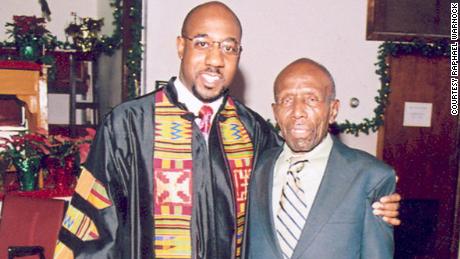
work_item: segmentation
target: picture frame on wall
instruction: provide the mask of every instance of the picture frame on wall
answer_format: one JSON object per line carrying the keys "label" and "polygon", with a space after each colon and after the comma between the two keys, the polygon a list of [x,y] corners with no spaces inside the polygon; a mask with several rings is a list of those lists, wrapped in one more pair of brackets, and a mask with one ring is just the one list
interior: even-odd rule
{"label": "picture frame on wall", "polygon": [[366,40],[393,41],[411,41],[417,38],[430,42],[450,38],[450,1],[440,0],[368,0],[367,21],[367,25]]}

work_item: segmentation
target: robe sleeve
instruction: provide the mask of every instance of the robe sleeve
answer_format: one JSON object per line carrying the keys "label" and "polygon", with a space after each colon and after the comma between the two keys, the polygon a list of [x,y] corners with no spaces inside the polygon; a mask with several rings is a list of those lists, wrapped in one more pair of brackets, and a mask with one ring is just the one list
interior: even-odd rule
{"label": "robe sleeve", "polygon": [[54,258],[120,258],[120,252],[117,248],[117,232],[119,232],[120,222],[124,216],[120,214],[124,211],[122,199],[123,195],[123,188],[115,169],[123,165],[116,160],[113,144],[112,132],[109,122],[109,115],[98,130],[97,134],[92,144],[90,153],[86,164],[82,167],[74,194],[67,209],[59,235]]}

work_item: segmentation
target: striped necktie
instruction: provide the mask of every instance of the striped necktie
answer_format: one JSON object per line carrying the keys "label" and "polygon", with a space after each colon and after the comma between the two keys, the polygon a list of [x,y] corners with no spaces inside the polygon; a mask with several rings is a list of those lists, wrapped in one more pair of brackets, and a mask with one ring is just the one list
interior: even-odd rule
{"label": "striped necktie", "polygon": [[290,164],[287,176],[287,180],[282,190],[282,194],[280,200],[280,207],[277,216],[277,233],[279,242],[284,258],[291,258],[300,236],[306,220],[307,212],[307,206],[305,202],[305,193],[302,188],[299,176],[299,172],[303,169],[304,165],[307,160],[300,160],[294,161],[290,158]]}

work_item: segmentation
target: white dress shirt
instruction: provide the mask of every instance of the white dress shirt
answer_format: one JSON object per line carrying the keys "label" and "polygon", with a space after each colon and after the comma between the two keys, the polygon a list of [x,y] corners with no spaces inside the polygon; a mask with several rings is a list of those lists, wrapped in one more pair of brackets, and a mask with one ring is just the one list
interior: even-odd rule
{"label": "white dress shirt", "polygon": [[[327,163],[333,144],[332,137],[328,133],[323,141],[311,151],[303,154],[302,157],[308,160],[305,164],[303,168],[299,173],[301,180],[301,184],[306,194],[307,214],[308,216],[317,193],[325,171]],[[287,174],[289,167],[289,158],[293,156],[298,156],[284,143],[283,149],[275,164],[273,179],[272,203],[273,214],[275,218],[280,208],[279,204],[283,187],[287,180]],[[275,220],[275,228],[277,224]]]}
{"label": "white dress shirt", "polygon": [[186,105],[187,109],[191,112],[196,116],[195,121],[199,126],[200,120],[198,116],[200,110],[203,105],[207,105],[211,107],[213,111],[211,118],[212,122],[214,118],[223,101],[223,96],[214,101],[210,103],[204,103],[193,95],[193,93],[181,82],[179,78],[178,78],[173,82],[177,92],[178,101]]}

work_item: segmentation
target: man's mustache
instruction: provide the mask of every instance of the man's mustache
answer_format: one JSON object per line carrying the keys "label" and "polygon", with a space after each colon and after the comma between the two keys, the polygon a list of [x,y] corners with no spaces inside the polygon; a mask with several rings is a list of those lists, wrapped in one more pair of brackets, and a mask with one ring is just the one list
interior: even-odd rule
{"label": "man's mustache", "polygon": [[219,74],[217,75],[222,75],[221,70],[220,68],[211,66],[207,66],[209,67],[205,67],[207,68],[202,71],[203,72],[210,73]]}

